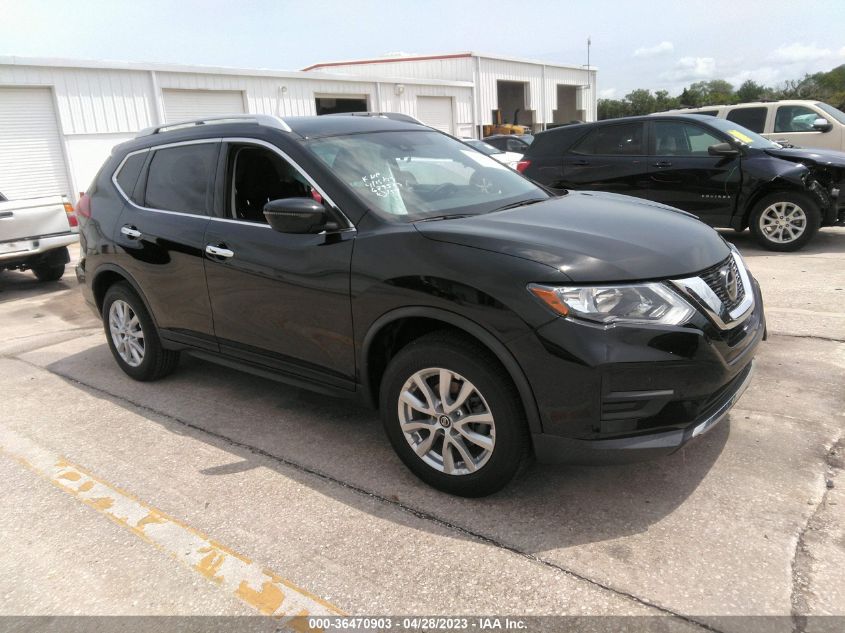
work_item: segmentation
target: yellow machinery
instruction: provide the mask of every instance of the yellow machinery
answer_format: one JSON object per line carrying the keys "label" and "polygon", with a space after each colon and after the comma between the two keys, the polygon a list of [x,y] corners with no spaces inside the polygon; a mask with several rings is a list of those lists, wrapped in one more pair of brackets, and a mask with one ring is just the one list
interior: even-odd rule
{"label": "yellow machinery", "polygon": [[530,133],[530,131],[528,127],[516,123],[518,115],[519,109],[514,112],[513,124],[502,123],[502,117],[500,109],[495,111],[497,124],[483,126],[483,134],[485,137],[497,134],[513,134],[517,135]]}

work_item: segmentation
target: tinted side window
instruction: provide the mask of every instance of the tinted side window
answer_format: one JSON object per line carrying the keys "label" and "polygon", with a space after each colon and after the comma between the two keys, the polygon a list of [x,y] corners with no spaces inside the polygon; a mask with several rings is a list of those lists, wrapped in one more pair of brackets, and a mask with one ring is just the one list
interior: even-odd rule
{"label": "tinted side window", "polygon": [[576,146],[573,151],[582,154],[613,155],[643,155],[643,135],[644,125],[640,123],[625,124],[599,127],[591,132],[580,142]]}
{"label": "tinted side window", "polygon": [[808,107],[796,105],[790,106],[781,106],[777,109],[774,127],[774,132],[799,132],[814,131],[813,122],[822,116]]}
{"label": "tinted side window", "polygon": [[151,160],[148,172],[145,197],[145,206],[152,208],[198,214],[208,214],[208,201],[211,176],[215,168],[218,146],[215,142],[179,146],[156,150]]}
{"label": "tinted side window", "polygon": [[147,152],[141,152],[141,153],[130,156],[124,163],[116,175],[116,180],[118,185],[125,195],[135,202],[140,203],[133,194],[137,181],[147,157]]}
{"label": "tinted side window", "polygon": [[655,155],[694,156],[708,156],[708,148],[712,145],[722,142],[719,138],[709,133],[699,126],[685,123],[670,121],[659,121],[654,124]]}
{"label": "tinted side window", "polygon": [[752,108],[736,108],[731,110],[728,114],[726,118],[731,121],[743,126],[752,131],[759,133],[764,133],[767,112],[767,108],[763,107],[754,107]]}

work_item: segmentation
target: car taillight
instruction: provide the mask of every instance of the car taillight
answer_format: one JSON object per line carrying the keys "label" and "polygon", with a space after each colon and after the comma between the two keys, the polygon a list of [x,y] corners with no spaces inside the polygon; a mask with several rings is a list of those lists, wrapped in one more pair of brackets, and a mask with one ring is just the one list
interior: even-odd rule
{"label": "car taillight", "polygon": [[81,193],[78,201],[76,207],[75,211],[77,215],[87,218],[91,218],[90,205],[90,199],[85,193]]}
{"label": "car taillight", "polygon": [[69,202],[65,201],[63,204],[65,212],[66,212],[69,225],[72,228],[78,226],[78,221],[76,215],[75,215],[73,206]]}
{"label": "car taillight", "polygon": [[528,160],[523,159],[525,160],[520,160],[517,164],[516,168],[519,173],[524,173],[526,169],[530,166],[531,162],[532,161]]}

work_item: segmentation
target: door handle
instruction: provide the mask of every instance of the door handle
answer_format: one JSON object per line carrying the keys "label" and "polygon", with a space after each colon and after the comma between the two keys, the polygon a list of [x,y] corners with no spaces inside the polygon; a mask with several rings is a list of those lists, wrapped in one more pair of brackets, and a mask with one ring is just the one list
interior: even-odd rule
{"label": "door handle", "polygon": [[123,235],[125,235],[131,239],[137,239],[141,237],[141,233],[135,226],[123,225],[120,230]]}
{"label": "door handle", "polygon": [[664,167],[671,167],[672,165],[671,161],[658,161],[653,164],[653,166],[661,168]]}
{"label": "door handle", "polygon": [[584,160],[577,160],[572,163],[573,165],[578,166],[586,166],[590,164],[590,161]]}
{"label": "door handle", "polygon": [[215,246],[210,244],[205,247],[205,252],[213,256],[224,258],[231,258],[235,255],[233,251],[222,246]]}

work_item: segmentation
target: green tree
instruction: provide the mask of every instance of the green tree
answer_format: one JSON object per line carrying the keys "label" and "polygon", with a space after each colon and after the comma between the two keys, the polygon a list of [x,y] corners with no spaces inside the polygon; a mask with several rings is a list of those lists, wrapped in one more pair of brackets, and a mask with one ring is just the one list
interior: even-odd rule
{"label": "green tree", "polygon": [[735,94],[736,100],[739,103],[758,101],[763,98],[766,91],[766,87],[750,79],[748,79],[740,85]]}
{"label": "green tree", "polygon": [[630,115],[642,115],[649,114],[656,111],[656,101],[650,90],[646,89],[637,89],[626,95],[624,99],[628,102]]}

